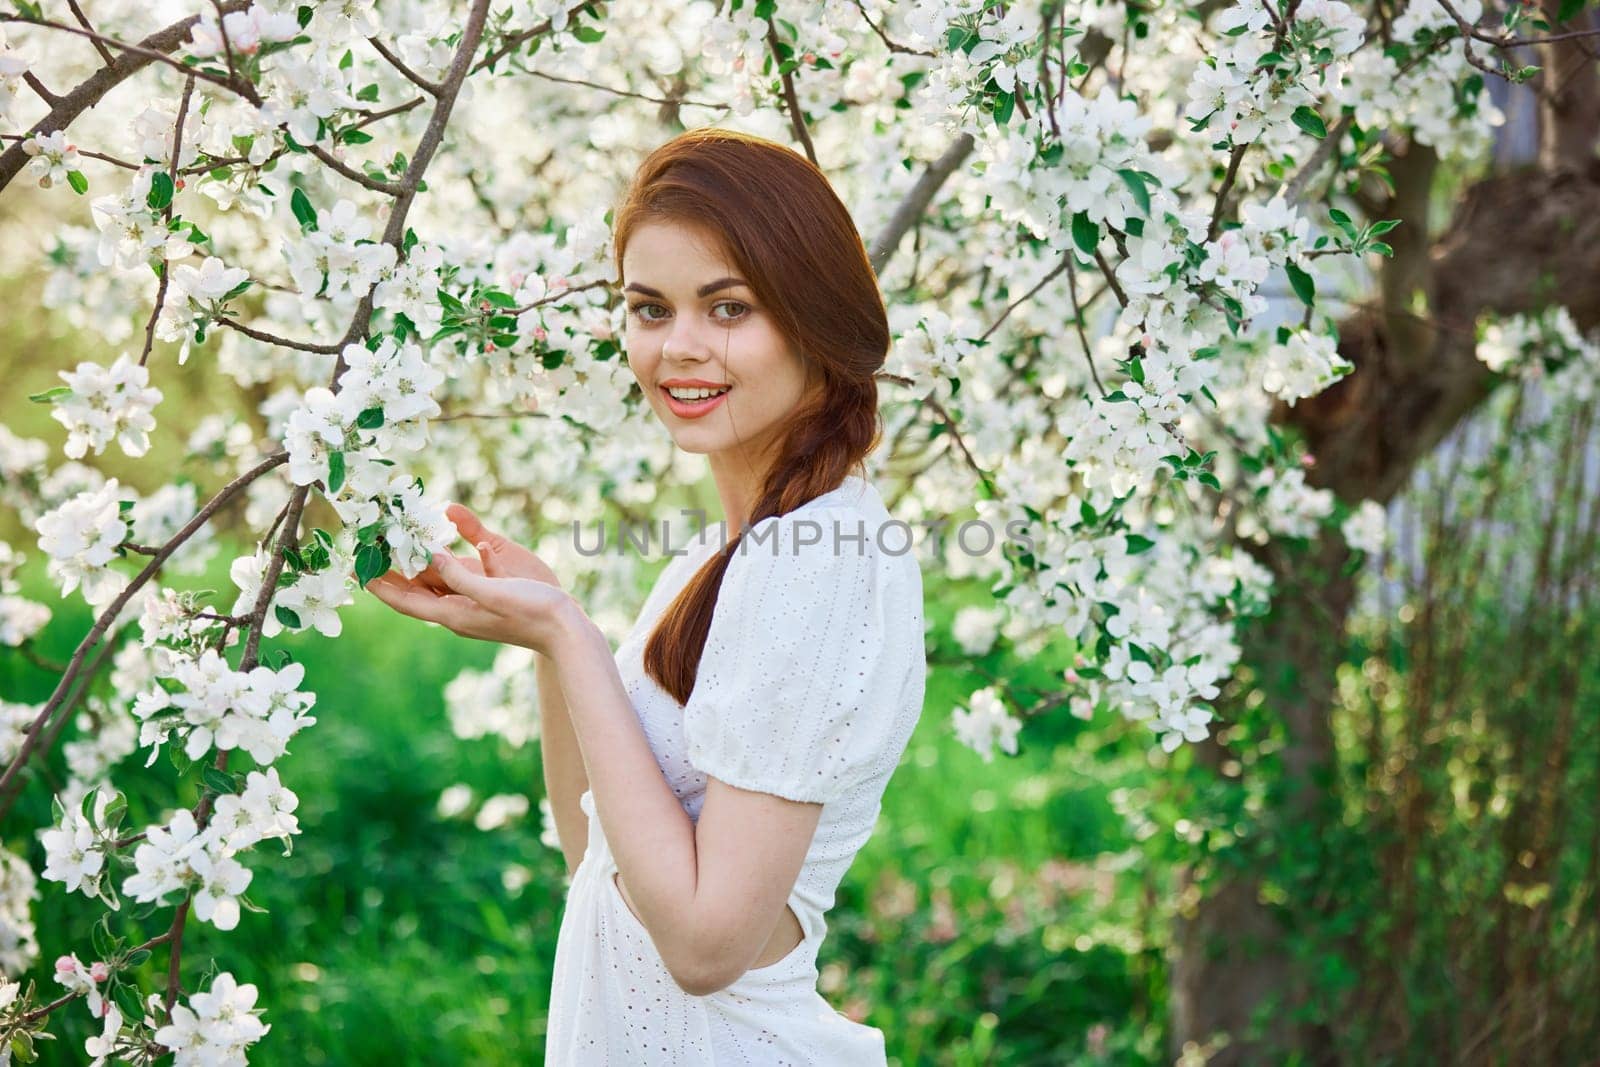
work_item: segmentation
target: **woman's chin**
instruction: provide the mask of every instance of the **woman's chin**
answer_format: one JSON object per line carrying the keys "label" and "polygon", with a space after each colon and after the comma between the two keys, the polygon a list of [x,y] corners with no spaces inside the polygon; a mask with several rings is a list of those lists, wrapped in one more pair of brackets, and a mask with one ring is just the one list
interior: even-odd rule
{"label": "woman's chin", "polygon": [[709,455],[729,447],[728,443],[717,439],[692,427],[680,429],[671,435],[677,448],[686,453],[700,455]]}

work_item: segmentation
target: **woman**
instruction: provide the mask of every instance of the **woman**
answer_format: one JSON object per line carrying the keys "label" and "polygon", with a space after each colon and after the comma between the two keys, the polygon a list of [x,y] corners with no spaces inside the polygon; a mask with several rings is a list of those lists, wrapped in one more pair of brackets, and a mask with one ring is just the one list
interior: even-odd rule
{"label": "woman", "polygon": [[679,449],[706,455],[733,539],[705,535],[665,567],[627,638],[616,653],[539,558],[487,531],[468,509],[452,504],[448,512],[481,559],[442,554],[413,582],[392,573],[368,585],[387,604],[465,635],[536,648],[544,773],[560,843],[573,878],[558,936],[546,1052],[549,1064],[884,1064],[883,1033],[845,1018],[818,995],[816,959],[838,883],[874,827],[882,794],[920,714],[925,676],[921,575],[914,554],[864,472],[864,458],[881,439],[874,374],[885,360],[890,335],[874,276],[850,217],[818,169],[787,148],[752,136],[706,128],[679,135],[644,160],[614,221],[616,263],[628,304],[625,353],[642,390]]}

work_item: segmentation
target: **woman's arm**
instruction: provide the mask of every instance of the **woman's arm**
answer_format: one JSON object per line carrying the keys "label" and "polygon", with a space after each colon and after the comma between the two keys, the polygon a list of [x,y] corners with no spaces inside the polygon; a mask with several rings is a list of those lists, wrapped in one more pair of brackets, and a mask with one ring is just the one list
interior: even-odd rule
{"label": "woman's arm", "polygon": [[555,664],[544,652],[535,652],[535,665],[540,723],[540,747],[545,790],[550,802],[554,822],[569,876],[575,871],[587,849],[588,817],[580,805],[581,794],[589,787],[584,763]]}
{"label": "woman's arm", "polygon": [[604,634],[574,606],[551,651],[587,771],[594,805],[635,913],[650,935],[670,974],[688,994],[704,996],[723,988],[752,967],[777,927],[804,860],[821,814],[821,803],[803,803],[710,780],[697,830],[665,779],[643,733]]}
{"label": "woman's arm", "polygon": [[[543,739],[547,760],[556,753],[566,795],[575,798],[570,741],[575,741],[599,818],[634,907],[674,980],[691,995],[707,995],[729,984],[752,966],[778,925],[818,824],[822,805],[736,788],[711,777],[697,830],[663,776],[643,732],[605,636],[571,596],[549,581],[499,577],[494,545],[479,544],[486,564],[481,570],[443,550],[415,580],[389,572],[366,587],[401,613],[443,625],[462,636],[533,648],[541,691],[541,719],[557,705],[542,698],[552,674],[566,706],[554,731]],[[539,670],[542,656],[555,670]]]}

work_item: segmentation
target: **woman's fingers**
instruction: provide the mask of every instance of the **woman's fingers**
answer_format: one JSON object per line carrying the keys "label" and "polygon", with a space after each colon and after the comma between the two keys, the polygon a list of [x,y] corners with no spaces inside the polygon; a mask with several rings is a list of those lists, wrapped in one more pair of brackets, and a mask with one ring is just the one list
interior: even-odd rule
{"label": "woman's fingers", "polygon": [[466,624],[466,614],[477,607],[470,597],[454,593],[440,595],[413,580],[409,581],[395,575],[391,572],[370,581],[366,588],[385,603],[398,612],[424,621],[435,622],[455,630]]}
{"label": "woman's fingers", "polygon": [[478,561],[481,567],[481,573],[488,576],[500,576],[500,568],[492,547],[488,541],[484,540],[476,543],[474,547],[478,553]]}
{"label": "woman's fingers", "polygon": [[493,579],[481,573],[481,567],[477,573],[467,568],[463,561],[451,553],[445,552],[435,554],[429,566],[452,592],[461,594],[488,606],[497,598]]}
{"label": "woman's fingers", "polygon": [[452,503],[446,507],[445,514],[454,524],[462,537],[470,544],[476,545],[487,540],[492,546],[496,541],[497,535],[487,529],[475,513],[465,506],[458,503]]}

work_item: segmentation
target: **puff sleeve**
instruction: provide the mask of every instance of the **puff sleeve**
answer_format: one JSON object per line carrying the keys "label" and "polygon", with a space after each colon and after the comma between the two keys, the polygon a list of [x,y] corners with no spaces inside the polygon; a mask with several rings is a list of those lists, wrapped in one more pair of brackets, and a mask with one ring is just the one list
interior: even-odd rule
{"label": "puff sleeve", "polygon": [[806,802],[826,802],[837,798],[875,771],[895,737],[897,700],[909,665],[891,632],[895,623],[871,529],[862,542],[834,542],[834,522],[847,538],[864,521],[858,512],[811,512],[764,518],[733,551],[719,591],[693,690],[683,712],[688,759],[697,770],[735,786]]}

